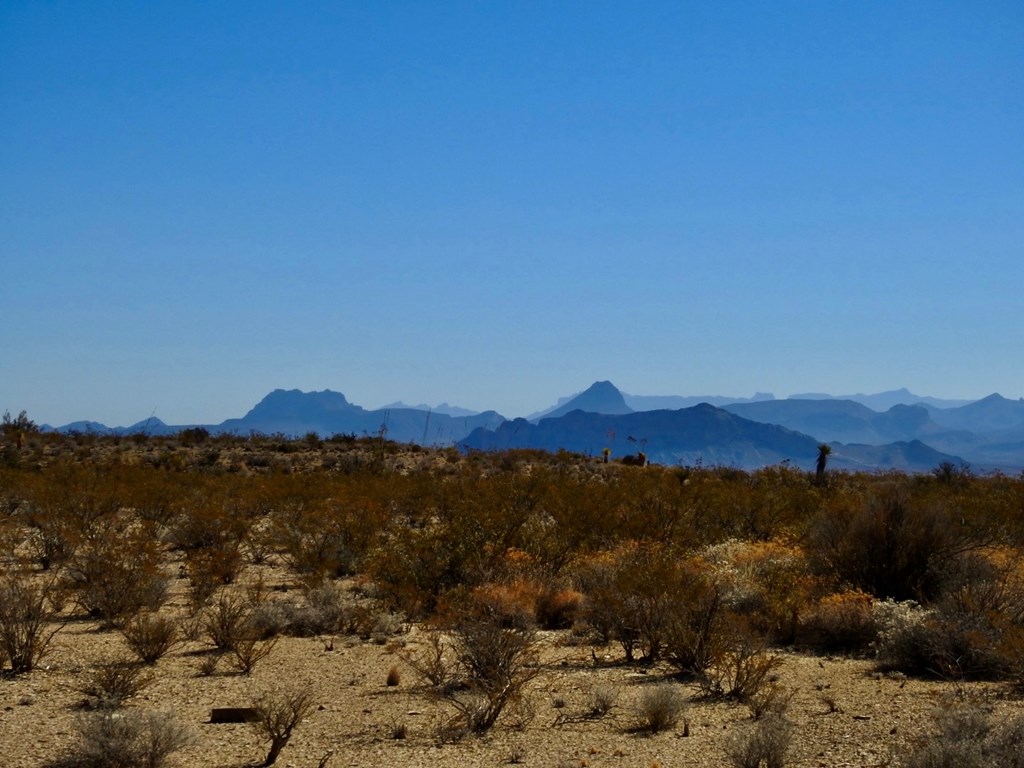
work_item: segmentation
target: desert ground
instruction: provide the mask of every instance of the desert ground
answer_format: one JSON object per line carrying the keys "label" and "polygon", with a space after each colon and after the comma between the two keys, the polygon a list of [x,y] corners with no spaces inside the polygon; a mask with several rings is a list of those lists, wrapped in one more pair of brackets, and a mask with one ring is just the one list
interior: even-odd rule
{"label": "desert ground", "polygon": [[[747,706],[702,698],[698,687],[674,680],[671,670],[624,665],[614,648],[576,644],[565,632],[542,633],[541,673],[527,687],[526,698],[532,713],[498,725],[488,733],[445,744],[437,738],[438,724],[451,714],[447,706],[427,693],[399,652],[419,649],[423,634],[414,627],[382,644],[353,638],[281,638],[250,676],[229,672],[201,675],[202,644],[185,645],[159,661],[152,670],[153,682],[126,707],[169,711],[193,732],[196,743],[174,756],[172,764],[210,768],[233,768],[260,763],[267,744],[250,724],[209,724],[213,707],[247,706],[255,692],[301,685],[313,691],[317,709],[300,723],[277,763],[298,768],[326,765],[430,768],[514,764],[567,768],[571,766],[634,768],[730,765],[724,749],[729,735],[752,724]],[[928,735],[934,710],[950,700],[966,696],[994,709],[999,717],[1024,710],[1021,701],[1002,685],[979,683],[967,685],[913,679],[876,672],[872,662],[785,652],[778,676],[794,693],[786,714],[795,727],[788,765],[834,767],[889,766],[908,742]],[[42,667],[29,674],[1,681],[0,743],[4,745],[0,764],[13,768],[38,768],[57,758],[73,742],[76,718],[83,716],[82,674],[90,665],[127,653],[119,634],[99,631],[96,622],[78,621],[62,629]],[[661,684],[678,686],[688,702],[677,725],[654,735],[632,732],[637,700],[646,687]],[[588,712],[595,689],[613,689],[616,703],[606,716],[573,722],[574,716]],[[398,685],[386,685],[387,673],[397,664],[401,679]],[[404,738],[394,737],[404,725]]]}
{"label": "desert ground", "polygon": [[[364,573],[309,573],[281,541],[244,542],[231,574],[200,599],[196,554],[182,543],[183,518],[162,511],[159,540],[150,553],[166,592],[147,615],[165,617],[175,628],[175,643],[152,664],[138,664],[125,637],[133,617],[98,616],[87,610],[89,582],[67,580],[41,633],[52,638],[30,672],[5,669],[0,677],[0,764],[5,768],[123,764],[75,761],[88,723],[104,717],[127,722],[138,713],[165,713],[186,736],[160,765],[229,768],[261,765],[268,753],[268,735],[253,722],[211,723],[215,708],[251,708],[257,702],[304,691],[308,703],[274,764],[299,768],[384,765],[405,768],[515,764],[557,767],[746,766],[738,752],[758,728],[783,739],[773,766],[900,766],[938,731],[938,714],[964,708],[985,714],[996,729],[1024,714],[1017,674],[970,674],[907,674],[881,666],[869,643],[843,654],[792,639],[778,643],[765,634],[757,658],[772,660],[761,691],[774,691],[772,701],[758,709],[752,696],[721,695],[661,657],[645,660],[641,641],[630,660],[623,644],[598,632],[584,610],[599,594],[583,595],[579,614],[559,629],[513,615],[521,605],[502,615],[509,631],[530,639],[519,684],[492,728],[457,729],[459,696],[422,674],[438,639],[452,659],[452,629],[426,610],[411,618]],[[47,508],[48,467],[63,450],[42,444],[35,463],[6,474],[6,577],[54,585],[63,569],[33,565],[26,553],[34,540],[24,530],[44,530],[45,518],[23,517]],[[212,641],[209,626],[217,605],[245,604],[252,616],[300,610],[315,586],[328,591],[352,620],[302,632],[263,628],[253,641],[260,650],[247,670]],[[542,574],[526,551],[510,545],[487,582],[450,586],[448,594],[499,596],[521,602],[529,592],[523,572]],[[711,551],[732,553],[729,569],[748,560],[763,570],[805,545],[726,541],[725,551],[710,533]],[[450,476],[457,456],[393,450],[394,480],[422,471]],[[97,671],[113,668],[137,670],[142,682],[114,709],[97,688]],[[180,446],[170,475],[165,455],[158,456],[161,475],[176,488],[197,463],[209,469],[212,453],[191,449],[182,459]],[[782,481],[796,499],[841,495],[788,470],[769,477],[776,491]],[[811,616],[818,602],[849,594],[868,605],[873,598],[815,576],[819,598],[801,593],[800,610]],[[671,716],[655,729],[644,712],[656,692],[671,698]],[[646,469],[605,467],[579,459],[609,489],[621,472],[640,473]],[[111,449],[91,447],[74,453],[80,466],[109,464]],[[74,573],[76,559],[111,542],[84,537],[65,568]],[[393,555],[382,536],[366,552],[394,570]],[[774,614],[774,599],[754,601],[750,627]],[[640,583],[622,582],[640,596],[650,593],[648,563],[640,561]],[[756,524],[791,530],[797,525],[776,510]],[[236,447],[213,458],[245,468],[245,449]],[[123,448],[115,466],[137,466],[141,448]],[[130,538],[140,524],[133,505],[128,527],[100,529]],[[249,456],[250,466],[273,479],[281,468]],[[306,485],[299,461],[312,462],[311,453],[293,462],[287,475]],[[752,485],[747,475],[720,472],[711,479]],[[663,487],[694,494],[691,475]],[[651,475],[631,474],[628,495],[634,496]],[[235,478],[234,492],[247,485],[245,471],[212,476]],[[124,507],[114,504],[95,519],[124,517]],[[387,490],[390,476],[377,467],[372,482]],[[398,581],[417,565],[398,558]],[[437,522],[403,524],[401,530],[425,531]],[[781,592],[811,581],[793,576]],[[316,472],[339,464],[320,457]],[[723,629],[722,648],[734,648],[727,629]],[[678,529],[665,528],[663,539],[679,536]],[[1012,596],[1018,582],[1000,581]],[[65,473],[66,489],[81,481]],[[85,495],[96,502],[98,485]]]}

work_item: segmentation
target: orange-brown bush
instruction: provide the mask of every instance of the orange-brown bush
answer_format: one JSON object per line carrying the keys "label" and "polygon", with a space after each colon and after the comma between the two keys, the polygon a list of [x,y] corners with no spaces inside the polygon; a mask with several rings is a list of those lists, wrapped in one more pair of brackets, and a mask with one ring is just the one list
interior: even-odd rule
{"label": "orange-brown bush", "polygon": [[[465,593],[487,598],[504,625],[588,626],[635,658],[667,659],[681,670],[699,673],[728,650],[723,629],[733,612],[746,612],[756,633],[775,643],[801,642],[824,649],[864,651],[887,608],[880,598],[919,599],[926,608],[874,640],[916,668],[950,674],[1024,676],[1008,663],[1023,645],[1015,595],[1018,581],[977,559],[982,547],[1000,543],[1008,554],[1024,552],[1024,477],[830,473],[829,482],[818,487],[806,473],[780,466],[749,472],[728,468],[626,468],[575,455],[522,451],[461,457],[456,450],[408,449],[380,439],[289,440],[281,436],[119,439],[93,435],[37,435],[27,442],[16,464],[0,468],[0,555],[10,564],[21,558],[70,577],[82,606],[117,623],[151,600],[119,596],[120,582],[135,581],[132,562],[152,574],[169,572],[180,552],[198,606],[216,598],[247,563],[287,563],[305,588],[340,574],[355,575],[369,591],[416,619],[430,616]],[[297,604],[295,613],[321,614],[329,626],[367,628],[381,617],[376,603],[365,610],[347,605],[339,617],[330,605]],[[117,531],[117,547],[140,546],[142,557],[111,556],[117,566],[106,584],[96,565],[107,556],[102,531]],[[260,637],[291,621],[284,600],[266,608]]]}
{"label": "orange-brown bush", "polygon": [[103,619],[109,625],[119,625],[144,609],[157,610],[166,599],[169,579],[162,570],[163,553],[152,525],[126,514],[110,515],[94,524],[85,535],[74,556],[65,569],[65,579],[77,603],[92,616]]}
{"label": "orange-brown bush", "polygon": [[633,661],[638,652],[647,662],[659,659],[666,640],[667,627],[673,616],[671,607],[676,601],[680,573],[676,553],[659,543],[629,541],[612,550],[582,559],[575,568],[575,576],[585,596],[584,618],[604,642],[613,641],[620,643],[628,661]]}
{"label": "orange-brown bush", "polygon": [[949,578],[960,566],[963,555],[980,544],[969,529],[950,514],[948,508],[930,503],[928,499],[916,498],[905,484],[887,484],[868,488],[862,503],[847,514],[825,514],[817,521],[810,540],[810,557],[819,572],[840,584],[863,590],[881,599],[930,601],[940,598]]}
{"label": "orange-brown bush", "polygon": [[30,672],[47,652],[54,636],[63,625],[59,619],[60,611],[52,599],[55,588],[53,579],[42,580],[19,568],[0,574],[0,671],[6,662],[14,674]]}
{"label": "orange-brown bush", "polygon": [[449,603],[445,623],[450,639],[450,663],[442,645],[435,644],[434,664],[449,665],[439,673],[435,668],[433,673],[447,684],[435,689],[456,711],[456,716],[443,727],[445,738],[457,738],[465,732],[481,733],[490,729],[508,706],[523,702],[525,686],[540,673],[536,653],[536,637],[531,629],[508,625],[502,616],[492,612],[491,606],[470,595],[458,603]]}
{"label": "orange-brown bush", "polygon": [[1024,573],[1017,555],[1001,549],[976,558],[969,578],[926,611],[919,612],[916,621],[889,622],[882,634],[880,659],[883,665],[906,672],[939,676],[952,679],[1021,677],[1024,642]]}
{"label": "orange-brown bush", "polygon": [[704,550],[703,556],[713,570],[727,606],[733,613],[743,615],[752,630],[774,642],[786,644],[793,642],[801,615],[819,587],[819,580],[811,575],[802,549],[790,541],[760,540],[747,541],[730,539]]}
{"label": "orange-brown bush", "polygon": [[872,610],[873,598],[866,593],[856,590],[847,590],[824,596],[815,602],[801,618],[797,638],[800,643],[825,652],[865,652],[877,637],[878,627]]}
{"label": "orange-brown bush", "polygon": [[613,551],[600,553],[581,560],[575,570],[576,578],[585,597],[583,617],[603,641],[616,641],[623,647],[627,661],[633,661],[638,652],[644,661],[654,661],[664,657],[682,670],[697,674],[707,667],[715,655],[726,612],[722,589],[715,579],[707,562],[660,544],[648,542],[626,542]]}
{"label": "orange-brown bush", "polygon": [[169,617],[152,613],[142,613],[130,619],[120,628],[130,649],[146,664],[154,664],[180,642],[180,633],[176,622]]}

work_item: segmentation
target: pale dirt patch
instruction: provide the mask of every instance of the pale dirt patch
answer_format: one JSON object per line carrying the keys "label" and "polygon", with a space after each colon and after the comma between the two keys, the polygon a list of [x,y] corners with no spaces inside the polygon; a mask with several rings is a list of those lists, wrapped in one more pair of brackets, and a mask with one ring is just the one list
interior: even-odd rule
{"label": "pale dirt patch", "polygon": [[[211,707],[247,705],[253,689],[300,683],[314,689],[319,708],[297,728],[278,765],[314,768],[330,750],[329,766],[387,766],[391,768],[437,768],[510,764],[514,758],[527,766],[636,768],[728,765],[724,751],[725,735],[751,717],[745,705],[701,699],[696,685],[678,682],[688,698],[689,736],[684,736],[684,723],[652,737],[628,732],[636,716],[635,703],[645,686],[668,680],[668,669],[647,670],[605,662],[602,657],[618,658],[616,648],[597,649],[598,665],[589,646],[565,645],[565,633],[542,634],[542,674],[527,688],[533,719],[521,724],[522,711],[510,713],[490,734],[439,745],[435,730],[450,711],[419,688],[414,672],[400,661],[399,643],[411,651],[423,646],[422,636],[415,628],[386,646],[337,637],[332,651],[320,638],[282,638],[250,678],[227,672],[227,665],[208,677],[199,675],[202,643],[188,643],[157,663],[152,684],[129,706],[169,710],[196,730],[197,745],[175,756],[175,765],[217,768],[236,768],[262,759],[266,747],[249,725],[208,725]],[[778,681],[795,691],[788,714],[796,728],[791,766],[886,766],[908,739],[928,732],[930,714],[941,698],[955,693],[956,685],[878,675],[870,662],[785,653]],[[99,632],[93,622],[72,622],[59,633],[41,668],[27,675],[0,681],[0,765],[10,768],[37,768],[55,757],[72,741],[83,675],[89,665],[127,652],[118,632]],[[973,694],[986,696],[998,715],[1023,711],[1022,703],[1005,695],[1004,685],[971,684]],[[595,687],[614,686],[618,703],[606,717],[590,720],[573,717],[588,710]],[[397,663],[402,673],[400,686],[386,686],[388,670]],[[393,738],[399,725],[406,727],[406,739]]]}

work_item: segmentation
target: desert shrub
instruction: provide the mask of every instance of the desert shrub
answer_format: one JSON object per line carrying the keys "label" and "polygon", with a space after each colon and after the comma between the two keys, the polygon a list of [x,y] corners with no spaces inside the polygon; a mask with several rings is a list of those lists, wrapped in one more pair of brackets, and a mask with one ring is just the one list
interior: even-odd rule
{"label": "desert shrub", "polygon": [[130,649],[146,664],[153,664],[165,655],[180,642],[180,634],[174,621],[168,617],[150,613],[143,613],[129,620],[120,628]]}
{"label": "desert shrub", "polygon": [[245,636],[237,640],[231,650],[235,667],[245,675],[250,675],[255,668],[256,664],[268,656],[276,644],[277,638],[262,639],[252,636]]}
{"label": "desert shrub", "polygon": [[931,474],[939,482],[945,485],[958,488],[965,488],[975,476],[969,465],[964,463],[957,465],[949,461],[943,461],[933,469]]}
{"label": "desert shrub", "polygon": [[299,636],[309,636],[321,634],[331,634],[340,632],[349,625],[352,612],[352,600],[346,596],[345,592],[336,582],[325,581],[315,586],[307,587],[304,592],[302,603],[293,607],[289,614],[287,633]]}
{"label": "desert shrub", "polygon": [[751,714],[752,719],[756,721],[771,715],[781,716],[786,715],[796,691],[787,687],[774,679],[770,679],[767,684],[760,687],[747,696],[745,701]]}
{"label": "desert shrub", "polygon": [[[398,504],[401,514],[392,515],[390,524],[377,533],[366,558],[366,572],[388,601],[406,615],[414,618],[432,615],[443,595],[458,587],[474,588],[483,584],[508,582],[506,570],[508,553],[514,550],[526,551],[528,524],[535,517],[541,480],[511,471],[484,477],[467,470],[444,482],[435,482],[427,490],[410,489],[410,497]],[[433,514],[424,515],[422,508],[430,510]]]}
{"label": "desert shrub", "polygon": [[767,703],[778,698],[778,690],[775,684],[774,673],[782,664],[781,658],[769,652],[762,641],[750,632],[749,628],[736,626],[730,633],[733,637],[727,650],[714,659],[700,679],[701,687],[705,694],[730,698],[746,703],[755,701]]}
{"label": "desert shrub", "polygon": [[878,604],[875,609],[881,628],[876,644],[880,664],[883,668],[948,678],[985,678],[996,679],[1020,675],[1021,653],[1024,648],[1024,588],[1020,582],[1019,569],[977,569],[972,580],[965,582],[927,610],[889,602]]}
{"label": "desert shrub", "polygon": [[178,438],[183,446],[190,447],[200,445],[206,442],[210,439],[210,434],[208,430],[202,427],[192,427],[181,430],[178,434]]}
{"label": "desert shrub", "polygon": [[125,701],[136,696],[152,682],[152,677],[138,664],[122,660],[99,664],[88,674],[81,688],[82,692],[87,695],[93,708],[114,709],[121,707]]}
{"label": "desert shrub", "polygon": [[729,735],[726,744],[726,754],[733,768],[782,768],[786,765],[794,728],[791,723],[780,715],[772,714],[752,723],[740,726]]}
{"label": "desert shrub", "polygon": [[817,650],[828,652],[864,652],[877,639],[878,627],[873,614],[873,597],[858,590],[848,590],[827,595],[816,601],[801,617],[797,634],[798,641]]}
{"label": "desert shrub", "polygon": [[653,734],[673,728],[677,723],[685,710],[686,702],[676,685],[669,683],[662,683],[644,688],[637,703],[637,714],[634,730],[648,732]]}
{"label": "desert shrub", "polygon": [[542,589],[538,597],[536,608],[537,620],[540,627],[547,630],[570,629],[576,622],[577,618],[581,616],[585,599],[583,593],[577,590],[568,588]]}
{"label": "desert shrub", "polygon": [[30,534],[27,540],[29,551],[33,560],[45,571],[64,564],[74,555],[82,535],[76,520],[62,514],[59,510],[49,509],[41,509],[33,512],[28,519]]}
{"label": "desert shrub", "polygon": [[307,686],[286,686],[270,691],[265,691],[257,695],[251,703],[256,715],[254,726],[258,733],[271,744],[262,766],[269,766],[275,763],[281,752],[290,740],[296,727],[315,710],[315,700],[312,690]]}
{"label": "desert shrub", "polygon": [[167,598],[168,580],[161,567],[162,553],[152,526],[127,517],[107,518],[104,524],[94,526],[76,552],[65,572],[65,579],[77,603],[92,616],[103,619],[109,625],[119,625],[144,609],[157,610]]}
{"label": "desert shrub", "polygon": [[398,666],[392,666],[389,670],[386,679],[386,685],[389,687],[395,687],[401,684],[401,671]]}
{"label": "desert shrub", "polygon": [[455,711],[455,716],[441,727],[443,739],[457,738],[468,732],[482,733],[490,729],[509,705],[520,705],[525,710],[524,688],[539,672],[536,657],[536,639],[532,630],[510,626],[499,616],[489,613],[487,606],[468,601],[457,610],[451,605],[446,616],[447,642],[436,631],[427,652],[419,657],[405,656],[406,660],[415,671],[433,685],[432,691],[444,699]]}
{"label": "desert shrub", "polygon": [[87,463],[78,464],[66,460],[58,462],[26,480],[23,486],[28,512],[25,521],[33,533],[28,542],[32,558],[45,570],[69,562],[81,542],[103,518],[115,515],[122,506],[123,493],[118,474]]}
{"label": "desert shrub", "polygon": [[208,547],[186,550],[185,555],[185,570],[189,583],[192,605],[197,608],[208,604],[210,600],[219,588],[235,581],[243,565],[243,559],[239,540],[224,540]]}
{"label": "desert shrub", "polygon": [[946,674],[955,673],[963,677],[998,678],[1019,674],[1024,643],[1024,574],[1019,555],[1012,551],[997,550],[969,558],[971,566],[965,570],[962,583],[947,593],[936,605],[937,632],[930,649],[938,667]]}
{"label": "desert shrub", "polygon": [[13,673],[18,674],[32,671],[46,653],[54,636],[64,624],[59,618],[59,612],[53,597],[55,588],[54,579],[33,579],[29,574],[18,571],[0,574],[0,661],[6,661]]}
{"label": "desert shrub", "polygon": [[862,590],[880,599],[931,601],[940,597],[951,573],[956,572],[963,557],[973,544],[968,530],[943,507],[923,500],[915,501],[907,489],[899,485],[885,485],[869,489],[868,497],[848,514],[827,514],[820,519],[812,532],[809,545],[811,559],[818,571],[839,584]]}
{"label": "desert shrub", "polygon": [[209,642],[217,652],[230,654],[237,669],[247,675],[251,673],[257,663],[269,655],[276,643],[276,637],[264,637],[254,620],[256,603],[227,595],[223,595],[207,612],[203,624],[205,635]]}
{"label": "desert shrub", "polygon": [[818,497],[808,476],[795,467],[775,465],[762,468],[749,473],[728,472],[721,478],[727,481],[730,500],[731,514],[721,521],[731,536],[750,541],[768,541],[791,533],[801,527],[802,523],[816,508]]}
{"label": "desert shrub", "polygon": [[349,528],[354,524],[341,511],[325,507],[310,509],[292,507],[278,511],[273,518],[272,530],[290,568],[297,574],[313,584],[317,584],[323,579],[343,576],[351,573],[354,569],[356,554],[350,541]]}
{"label": "desert shrub", "polygon": [[77,735],[75,743],[60,759],[48,764],[47,768],[162,768],[172,754],[194,743],[194,734],[168,713],[158,712],[117,711],[104,710],[78,718],[76,727]]}
{"label": "desert shrub", "polygon": [[439,692],[449,685],[455,673],[455,666],[448,646],[444,641],[440,631],[429,631],[426,636],[427,647],[420,653],[414,653],[407,651],[401,654],[402,659],[415,673],[422,683]]}
{"label": "desert shrub", "polygon": [[932,632],[929,625],[936,613],[932,610],[924,608],[913,601],[901,601],[886,600],[877,602],[873,605],[873,618],[879,629],[874,647],[879,667],[884,670],[918,673],[928,672],[932,666],[927,649]]}
{"label": "desert shrub", "polygon": [[603,716],[609,713],[616,705],[618,697],[618,691],[614,686],[606,685],[594,687],[590,694],[590,702],[588,711],[596,716]]}
{"label": "desert shrub", "polygon": [[295,600],[290,598],[281,599],[266,599],[252,605],[249,622],[254,635],[261,638],[268,638],[280,635],[311,636],[319,633],[308,629],[309,623],[306,617],[304,608]]}
{"label": "desert shrub", "polygon": [[811,576],[802,549],[792,544],[776,540],[748,541],[730,539],[703,550],[702,556],[714,569],[716,582],[720,585],[726,607],[732,612],[743,616],[753,629],[777,643],[791,643],[795,638],[801,616],[817,588],[817,580]]}
{"label": "desert shrub", "polygon": [[906,751],[900,764],[908,768],[1019,768],[1024,765],[1024,717],[1019,715],[999,723],[994,722],[989,711],[972,702],[947,703],[936,711],[934,719],[937,732],[926,738],[916,740]]}
{"label": "desert shrub", "polygon": [[236,582],[245,563],[243,550],[255,517],[260,512],[259,503],[253,498],[263,487],[238,486],[236,479],[218,478],[194,478],[179,496],[175,513],[168,528],[167,539],[171,546],[183,553],[194,606],[204,606],[220,586]]}
{"label": "desert shrub", "polygon": [[680,564],[680,575],[666,619],[667,623],[665,656],[666,660],[683,673],[700,676],[724,653],[726,646],[726,635],[732,619],[725,607],[721,589],[708,569],[699,558],[690,558]]}
{"label": "desert shrub", "polygon": [[466,691],[449,691],[447,699],[458,711],[471,731],[482,732],[491,728],[507,705],[521,699],[525,685],[537,675],[534,634],[528,630],[506,627],[491,617],[471,616],[460,620],[454,628],[454,649]]}
{"label": "desert shrub", "polygon": [[207,639],[218,651],[230,651],[240,640],[253,634],[251,623],[252,607],[243,600],[236,597],[224,594],[204,615],[203,630]]}
{"label": "desert shrub", "polygon": [[124,492],[124,508],[132,509],[142,520],[155,524],[162,531],[174,517],[176,500],[183,492],[182,479],[168,473],[154,471],[149,467],[124,467],[120,470],[126,474]]}
{"label": "desert shrub", "polygon": [[586,597],[583,614],[585,619],[604,641],[617,641],[622,647],[628,661],[634,661],[637,651],[645,661],[654,661],[660,658],[672,631],[672,623],[678,616],[683,601],[690,597],[686,592],[695,573],[679,563],[677,554],[667,547],[653,543],[629,541],[612,551],[600,553],[582,560],[576,567],[575,574]]}
{"label": "desert shrub", "polygon": [[542,587],[534,581],[519,580],[511,583],[503,584],[490,583],[479,586],[472,590],[471,598],[475,604],[498,621],[506,625],[526,629],[535,628],[537,621],[537,604],[542,593]]}
{"label": "desert shrub", "polygon": [[433,613],[442,594],[460,585],[477,583],[471,574],[466,562],[472,557],[471,544],[452,538],[439,524],[423,528],[409,528],[403,524],[397,523],[381,535],[381,539],[368,555],[367,573],[390,604],[412,618],[423,618]]}

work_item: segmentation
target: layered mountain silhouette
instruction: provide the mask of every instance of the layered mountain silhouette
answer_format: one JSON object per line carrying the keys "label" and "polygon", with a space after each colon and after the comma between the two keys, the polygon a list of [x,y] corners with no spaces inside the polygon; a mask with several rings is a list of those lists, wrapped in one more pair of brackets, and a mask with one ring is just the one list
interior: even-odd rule
{"label": "layered mountain silhouette", "polygon": [[397,400],[396,402],[385,405],[379,410],[404,409],[410,409],[443,414],[455,417],[461,417],[474,416],[480,413],[473,410],[450,405],[445,402],[436,406],[432,406],[425,404],[409,405]]}
{"label": "layered mountain silhouette", "polygon": [[644,452],[650,461],[667,464],[719,464],[747,468],[767,465],[789,460],[810,466],[817,455],[817,440],[778,426],[761,424],[744,419],[704,403],[687,409],[637,412],[617,415],[574,410],[562,416],[545,418],[534,424],[522,418],[504,423],[494,430],[478,429],[460,443],[465,448],[481,450],[500,450],[512,448],[530,448],[554,451],[561,449],[597,456],[609,447],[613,457]]}
{"label": "layered mountain silhouette", "polygon": [[920,439],[926,436],[948,431],[932,420],[929,410],[921,406],[895,405],[882,414],[856,402],[844,400],[796,400],[788,399],[753,403],[742,403],[723,406],[725,410],[753,421],[782,425],[829,442],[833,441],[878,444],[894,441]]}
{"label": "layered mountain silhouette", "polygon": [[720,407],[731,404],[739,403],[768,401],[775,400],[774,394],[768,393],[757,393],[749,398],[710,395],[704,396],[680,396],[670,395],[666,396],[634,395],[623,393],[623,397],[627,405],[635,411],[654,410],[674,410],[704,403]]}
{"label": "layered mountain silhouette", "polygon": [[577,410],[588,412],[606,414],[623,414],[632,413],[633,409],[626,404],[623,394],[609,381],[600,381],[594,383],[586,390],[570,398],[562,404],[531,418],[530,421],[538,421],[542,418],[558,418]]}
{"label": "layered mountain silhouette", "polygon": [[625,395],[609,381],[600,381],[532,418],[509,421],[495,410],[477,413],[444,404],[435,408],[397,404],[371,411],[348,401],[339,391],[306,392],[280,389],[272,391],[243,416],[211,425],[168,425],[153,417],[128,427],[109,428],[96,422],[80,421],[58,428],[66,432],[171,434],[188,427],[201,426],[213,433],[306,435],[383,435],[392,440],[429,445],[459,445],[466,449],[538,448],[600,455],[607,447],[615,457],[643,451],[651,461],[668,464],[718,464],[750,468],[785,462],[810,469],[822,442],[832,445],[829,467],[857,469],[893,468],[924,472],[945,461],[969,462],[977,468],[1019,471],[1024,465],[1024,400],[1010,400],[994,394],[978,401],[945,408],[935,404],[956,402],[919,397],[903,390],[862,397],[886,404],[892,396],[904,396],[914,403],[894,403],[879,411],[861,402],[830,397],[777,399],[763,392],[751,398],[708,398],[716,401],[673,408],[647,409],[653,402],[685,403],[697,398]]}
{"label": "layered mountain silhouette", "polygon": [[85,432],[126,434],[141,433],[156,435],[173,434],[189,427],[201,427],[215,434],[226,433],[246,436],[254,433],[286,435],[292,437],[313,433],[323,436],[338,434],[369,435],[383,435],[392,440],[427,445],[454,445],[480,426],[495,428],[507,419],[493,410],[462,417],[409,407],[368,410],[349,402],[343,394],[329,390],[318,392],[277,389],[267,395],[241,418],[228,419],[218,424],[197,424],[169,426],[158,419],[149,419],[131,426],[111,428],[95,422],[74,422],[58,429],[63,432]]}
{"label": "layered mountain silhouette", "polygon": [[859,403],[877,411],[884,411],[896,405],[924,405],[939,408],[952,408],[968,404],[973,401],[958,399],[944,399],[917,395],[904,388],[872,394],[833,395],[821,393],[806,393],[790,395],[789,399],[812,400],[847,400]]}
{"label": "layered mountain silhouette", "polygon": [[412,408],[394,408],[367,410],[348,402],[342,393],[329,391],[306,393],[296,390],[278,390],[270,393],[241,419],[230,419],[216,426],[214,431],[247,434],[254,431],[273,434],[298,435],[314,432],[322,435],[343,434],[368,435],[382,434],[392,440],[429,445],[452,445],[479,427],[495,427],[505,421],[504,417],[494,411],[459,417]]}
{"label": "layered mountain silhouette", "polygon": [[[684,409],[636,412],[621,415],[605,414],[575,410],[563,416],[545,418],[536,423],[521,419],[505,422],[496,429],[479,428],[462,441],[461,446],[473,450],[502,450],[514,448],[528,448],[556,451],[562,449],[594,456],[602,455],[606,447],[614,458],[643,452],[649,461],[670,465],[724,465],[750,470],[784,462],[809,470],[814,466],[820,441],[814,437],[776,425],[749,420],[707,403]],[[831,444],[830,467],[851,469],[898,469],[910,471],[928,471],[944,461],[962,464],[962,459],[935,450],[917,440],[898,442],[883,446]]]}

